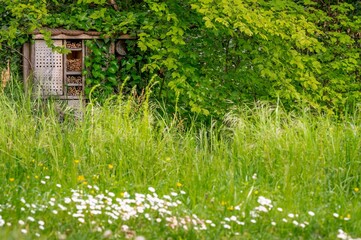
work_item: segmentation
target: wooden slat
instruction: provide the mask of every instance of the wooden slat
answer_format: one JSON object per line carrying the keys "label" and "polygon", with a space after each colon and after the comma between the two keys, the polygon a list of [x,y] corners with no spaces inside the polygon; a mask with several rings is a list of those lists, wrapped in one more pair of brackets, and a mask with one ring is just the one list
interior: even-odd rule
{"label": "wooden slat", "polygon": [[[99,36],[95,36],[86,34],[82,34],[75,36],[68,35],[64,34],[58,34],[60,35],[51,36],[51,39],[58,40],[77,39],[87,40],[94,39],[98,39],[101,37]],[[127,34],[123,35],[118,36],[120,37],[115,37],[115,39],[134,40],[138,38],[136,37],[134,37]],[[40,40],[44,39],[44,35],[42,34],[34,34],[33,37],[33,39]]]}

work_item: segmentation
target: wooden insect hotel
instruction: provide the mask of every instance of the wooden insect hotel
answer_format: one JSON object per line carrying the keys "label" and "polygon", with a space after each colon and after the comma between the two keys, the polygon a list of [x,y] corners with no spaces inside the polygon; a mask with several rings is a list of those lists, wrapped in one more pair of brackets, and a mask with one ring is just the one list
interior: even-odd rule
{"label": "wooden insect hotel", "polygon": [[[62,46],[69,50],[69,53],[63,54],[55,52],[47,45],[43,35],[39,31],[35,31],[32,36],[33,42],[24,44],[23,49],[23,70],[25,87],[29,85],[29,79],[33,79],[33,88],[34,94],[38,94],[43,98],[53,98],[64,101],[71,107],[78,110],[84,103],[85,97],[84,93],[85,83],[85,77],[82,73],[85,67],[84,61],[89,51],[86,46],[85,41],[93,39],[99,39],[101,34],[99,32],[89,31],[70,30],[60,29],[47,29],[51,34],[54,46],[58,47]],[[113,43],[110,49],[110,54],[115,54],[122,55],[126,54],[124,46],[124,40],[129,39],[134,39],[127,35],[120,35]]]}

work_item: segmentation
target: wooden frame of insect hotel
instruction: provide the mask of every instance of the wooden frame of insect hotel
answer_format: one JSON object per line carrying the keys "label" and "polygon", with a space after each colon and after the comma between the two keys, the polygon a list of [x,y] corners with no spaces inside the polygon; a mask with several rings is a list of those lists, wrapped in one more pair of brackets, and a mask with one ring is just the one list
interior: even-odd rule
{"label": "wooden frame of insect hotel", "polygon": [[[85,82],[85,76],[82,74],[85,67],[84,61],[89,51],[86,46],[85,41],[93,39],[100,39],[101,33],[93,31],[68,30],[62,29],[46,29],[46,31],[51,33],[51,38],[55,47],[65,47],[69,53],[64,54],[53,51],[51,47],[49,47],[44,39],[44,35],[38,30],[33,33],[31,43],[26,43],[23,47],[23,74],[25,86],[29,86],[30,79],[33,79],[33,92],[43,98],[52,98],[66,101],[69,106],[78,109],[83,105],[85,98],[84,94]],[[135,39],[127,35],[121,35],[113,41],[110,50],[110,54],[117,54],[121,56],[126,54],[124,40],[129,39]]]}

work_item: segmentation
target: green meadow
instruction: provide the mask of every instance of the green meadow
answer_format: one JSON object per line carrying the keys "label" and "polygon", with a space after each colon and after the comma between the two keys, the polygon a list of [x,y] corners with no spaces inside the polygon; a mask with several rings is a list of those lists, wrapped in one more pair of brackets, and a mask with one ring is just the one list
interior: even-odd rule
{"label": "green meadow", "polygon": [[132,98],[122,97],[114,98],[102,107],[89,103],[80,118],[74,117],[70,109],[60,107],[50,101],[34,100],[13,85],[0,94],[0,213],[0,239],[245,239],[356,239],[361,236],[361,114],[356,109],[354,115],[338,120],[328,116],[316,114],[307,109],[297,112],[285,112],[282,107],[258,103],[254,107],[242,106],[225,116],[224,120],[208,126],[189,123],[186,127],[181,119],[165,114],[157,104],[148,101],[138,104]]}

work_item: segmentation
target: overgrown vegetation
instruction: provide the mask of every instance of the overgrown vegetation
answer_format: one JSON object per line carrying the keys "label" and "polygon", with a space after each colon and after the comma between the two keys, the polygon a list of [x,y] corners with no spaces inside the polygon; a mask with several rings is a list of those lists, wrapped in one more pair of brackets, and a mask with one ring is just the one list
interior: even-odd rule
{"label": "overgrown vegetation", "polygon": [[[29,39],[29,34],[37,28],[48,27],[54,28],[63,27],[70,29],[93,30],[102,32],[104,38],[114,38],[124,32],[138,37],[135,48],[130,46],[129,58],[123,60],[118,68],[111,67],[111,74],[104,74],[100,69],[94,69],[96,78],[88,78],[89,86],[97,84],[102,76],[103,98],[111,92],[117,93],[118,87],[126,79],[130,80],[126,89],[132,89],[136,84],[138,93],[144,91],[147,81],[153,77],[155,83],[152,97],[166,104],[169,112],[175,111],[174,106],[178,106],[177,110],[184,116],[194,112],[208,121],[210,116],[220,118],[238,103],[265,100],[275,103],[279,98],[287,109],[293,109],[299,104],[306,104],[317,112],[324,112],[344,116],[346,109],[353,109],[354,104],[360,100],[360,75],[358,69],[360,62],[359,42],[360,38],[360,3],[356,1],[322,1],[314,0],[290,1],[263,1],[243,0],[221,1],[156,1],[152,0],[140,1],[112,1],[98,0],[76,1],[23,1],[2,0],[0,11],[2,26],[0,30],[1,56],[3,60],[14,55],[20,45]],[[13,60],[13,65],[19,66],[19,61]],[[94,65],[98,65],[97,58],[93,58]]]}
{"label": "overgrown vegetation", "polygon": [[64,111],[63,122],[59,123],[59,110],[51,103],[34,101],[17,92],[10,83],[6,92],[0,95],[0,178],[0,236],[5,239],[51,238],[68,239],[132,238],[142,236],[148,239],[160,238],[207,239],[235,238],[250,239],[333,239],[348,236],[361,237],[360,176],[360,115],[357,110],[353,116],[347,116],[344,122],[336,122],[325,115],[316,115],[306,110],[301,113],[286,113],[281,106],[260,105],[227,115],[222,126],[184,129],[181,123],[166,115],[157,113],[155,106],[149,106],[146,101],[140,106],[131,98],[119,98],[114,103],[99,107],[93,104],[88,105],[82,120],[73,120],[70,112]]}
{"label": "overgrown vegetation", "polygon": [[[361,181],[360,168],[361,140],[360,87],[360,3],[356,1],[320,1],[316,0],[282,1],[233,0],[229,1],[190,0],[186,1],[129,0],[27,1],[0,0],[0,56],[1,60],[0,112],[0,239],[7,239],[318,239],[352,239],[361,236]],[[46,27],[102,31],[103,41],[87,43],[92,52],[85,61],[88,102],[80,117],[57,100],[38,99],[24,90],[20,79],[21,59],[20,48],[34,30]],[[109,42],[121,34],[130,34],[138,38],[127,43],[127,56],[120,61],[107,54]]]}

